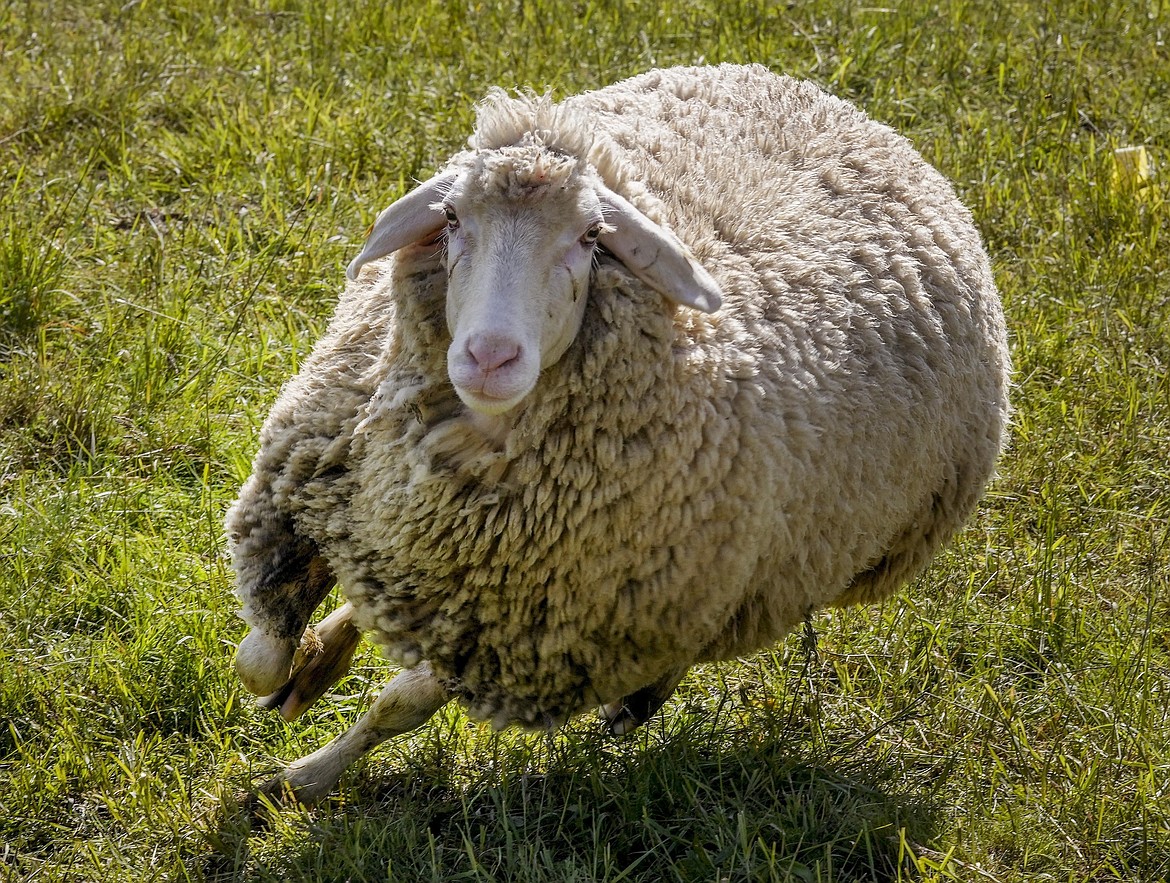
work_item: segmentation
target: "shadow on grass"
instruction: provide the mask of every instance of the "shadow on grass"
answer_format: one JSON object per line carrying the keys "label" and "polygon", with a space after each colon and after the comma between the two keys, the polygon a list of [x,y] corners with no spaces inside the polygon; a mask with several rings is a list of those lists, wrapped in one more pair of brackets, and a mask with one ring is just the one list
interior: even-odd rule
{"label": "shadow on grass", "polygon": [[606,739],[584,721],[550,738],[481,737],[471,752],[455,747],[468,725],[455,722],[417,749],[390,760],[372,764],[336,799],[311,812],[286,808],[264,830],[249,831],[238,814],[225,811],[215,832],[207,835],[214,848],[191,869],[196,880],[594,881],[599,880],[892,880],[904,877],[902,843],[932,841],[940,811],[914,793],[895,757],[874,761],[859,747],[844,755],[813,748],[808,734],[784,720],[733,720],[723,712],[713,719],[683,716],[656,720],[640,738]]}

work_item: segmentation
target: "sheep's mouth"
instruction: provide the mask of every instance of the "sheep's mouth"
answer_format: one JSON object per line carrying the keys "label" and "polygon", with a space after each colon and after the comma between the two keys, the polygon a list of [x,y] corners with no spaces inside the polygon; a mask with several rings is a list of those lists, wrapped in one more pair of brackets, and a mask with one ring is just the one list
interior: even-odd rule
{"label": "sheep's mouth", "polygon": [[463,403],[471,410],[477,413],[489,416],[497,416],[507,413],[520,404],[527,395],[528,390],[513,395],[496,395],[484,389],[475,390],[467,388],[458,384],[453,384],[456,392]]}

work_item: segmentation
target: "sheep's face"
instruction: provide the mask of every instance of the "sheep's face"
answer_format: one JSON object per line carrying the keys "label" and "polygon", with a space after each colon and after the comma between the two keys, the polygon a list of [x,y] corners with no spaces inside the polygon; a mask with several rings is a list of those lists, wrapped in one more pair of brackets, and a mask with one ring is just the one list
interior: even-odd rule
{"label": "sheep's face", "polygon": [[432,243],[444,237],[448,283],[446,314],[452,340],[447,356],[449,378],[461,399],[476,413],[499,416],[518,406],[536,385],[541,370],[555,363],[571,345],[582,322],[598,242],[638,278],[672,302],[709,313],[720,307],[720,287],[681,241],[607,186],[584,160],[548,150],[533,136],[520,144],[461,155],[450,167],[380,212],[363,250],[350,264],[346,273],[355,280],[364,266],[411,244]]}
{"label": "sheep's face", "polygon": [[483,152],[466,173],[456,179],[440,205],[446,219],[447,320],[452,339],[447,356],[449,378],[461,399],[471,410],[488,415],[503,414],[518,405],[536,385],[541,370],[555,363],[570,346],[581,326],[598,238],[604,230],[601,199],[581,171],[579,161],[527,146]]}

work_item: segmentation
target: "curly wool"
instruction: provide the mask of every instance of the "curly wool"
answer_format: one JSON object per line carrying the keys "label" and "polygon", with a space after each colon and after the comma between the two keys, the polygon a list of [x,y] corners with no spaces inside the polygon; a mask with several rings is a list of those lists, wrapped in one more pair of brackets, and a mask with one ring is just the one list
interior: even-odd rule
{"label": "curly wool", "polygon": [[[355,623],[392,657],[410,665],[426,659],[476,717],[533,725],[551,725],[580,710],[620,698],[691,662],[728,658],[769,645],[818,607],[881,599],[923,567],[972,510],[994,468],[1007,418],[1008,357],[1001,311],[978,233],[948,184],[900,136],[812,86],[749,66],[657,71],[555,104],[546,97],[491,95],[482,105],[470,148],[450,163],[464,168],[511,147],[574,157],[684,241],[724,289],[725,306],[712,316],[675,309],[619,265],[604,259],[596,270],[583,326],[572,346],[505,423],[488,423],[463,410],[446,376],[445,276],[433,247],[412,246],[350,288],[311,360],[281,396],[265,428],[254,474],[229,519],[238,538],[272,506],[318,545],[356,609]],[[263,605],[249,590],[245,540],[236,549],[244,610]]]}

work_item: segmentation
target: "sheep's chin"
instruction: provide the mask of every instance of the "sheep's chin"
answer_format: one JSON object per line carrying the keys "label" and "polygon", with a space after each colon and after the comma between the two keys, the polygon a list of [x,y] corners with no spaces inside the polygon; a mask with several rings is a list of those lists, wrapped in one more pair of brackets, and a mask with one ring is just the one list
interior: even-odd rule
{"label": "sheep's chin", "polygon": [[497,398],[481,393],[472,392],[455,384],[455,390],[461,400],[474,414],[486,417],[496,417],[504,415],[511,411],[522,402],[530,390],[524,391],[506,398]]}

